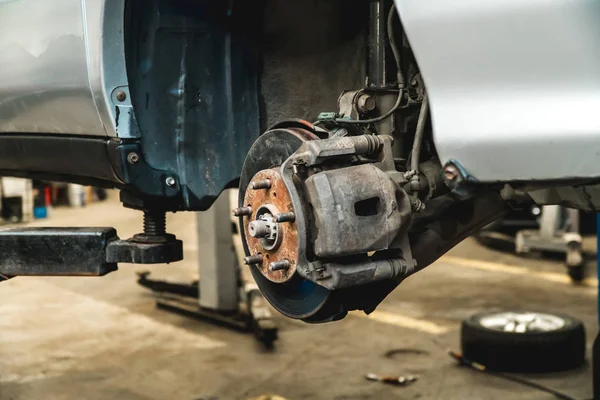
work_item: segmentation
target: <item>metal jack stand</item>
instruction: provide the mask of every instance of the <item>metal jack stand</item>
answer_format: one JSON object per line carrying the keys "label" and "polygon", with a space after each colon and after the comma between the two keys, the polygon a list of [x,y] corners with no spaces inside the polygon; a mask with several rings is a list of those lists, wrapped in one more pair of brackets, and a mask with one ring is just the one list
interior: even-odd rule
{"label": "metal jack stand", "polygon": [[220,197],[209,211],[198,213],[198,244],[200,281],[187,284],[180,284],[148,279],[149,273],[140,273],[138,283],[152,290],[156,294],[157,307],[212,322],[241,331],[253,332],[258,340],[270,347],[277,337],[278,330],[266,301],[254,283],[245,283],[241,276],[238,260],[235,253],[232,230],[237,228],[231,221],[229,194],[226,192]]}
{"label": "metal jack stand", "polygon": [[[517,233],[515,242],[517,255],[534,250],[562,253],[566,254],[566,265],[568,269],[569,276],[576,281],[582,280],[584,276],[583,266],[582,245],[582,238],[579,232],[579,213],[577,210],[567,209],[555,205],[543,207],[539,230],[522,230]],[[564,212],[566,216],[567,223],[565,224]]]}

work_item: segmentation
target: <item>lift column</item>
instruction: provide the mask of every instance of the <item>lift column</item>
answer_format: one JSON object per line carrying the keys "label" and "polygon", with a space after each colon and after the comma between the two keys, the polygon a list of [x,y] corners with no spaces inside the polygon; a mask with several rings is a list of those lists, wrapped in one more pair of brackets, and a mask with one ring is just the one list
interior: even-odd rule
{"label": "lift column", "polygon": [[229,191],[224,191],[208,212],[197,213],[198,223],[198,249],[199,271],[200,278],[199,283],[199,303],[202,308],[220,312],[232,312],[238,310],[239,296],[239,281],[237,263],[232,236],[231,209],[229,201]]}

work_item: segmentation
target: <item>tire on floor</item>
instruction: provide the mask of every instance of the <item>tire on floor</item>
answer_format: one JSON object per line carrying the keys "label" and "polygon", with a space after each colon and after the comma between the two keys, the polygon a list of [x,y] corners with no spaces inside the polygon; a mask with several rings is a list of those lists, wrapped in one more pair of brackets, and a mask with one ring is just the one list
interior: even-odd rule
{"label": "tire on floor", "polygon": [[568,370],[578,367],[584,363],[586,343],[584,324],[580,321],[568,315],[545,312],[503,311],[501,312],[486,312],[475,315],[463,321],[461,328],[461,343],[464,357],[481,364],[492,370],[507,372],[554,372]]}

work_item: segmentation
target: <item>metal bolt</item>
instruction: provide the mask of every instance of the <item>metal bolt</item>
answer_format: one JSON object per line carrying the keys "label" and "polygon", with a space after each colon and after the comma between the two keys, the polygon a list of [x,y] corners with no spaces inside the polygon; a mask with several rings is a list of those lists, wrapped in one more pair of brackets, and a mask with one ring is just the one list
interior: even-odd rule
{"label": "metal bolt", "polygon": [[263,180],[258,180],[251,183],[251,188],[255,190],[266,189],[268,189],[267,190],[271,188],[271,182],[269,179],[265,179]]}
{"label": "metal bolt", "polygon": [[155,210],[151,211],[145,211],[143,219],[143,231],[145,235],[152,236],[161,236],[165,235],[166,231],[166,213],[163,211],[158,211]]}
{"label": "metal bolt", "polygon": [[456,166],[452,164],[448,164],[444,169],[443,174],[445,179],[450,182],[457,180],[460,175],[460,172]]}
{"label": "metal bolt", "polygon": [[125,92],[123,91],[119,91],[116,95],[116,99],[120,102],[122,102],[126,100],[127,96]]}
{"label": "metal bolt", "polygon": [[244,258],[244,262],[246,265],[250,265],[261,264],[263,261],[263,257],[260,253],[255,255],[249,256]]}
{"label": "metal bolt", "polygon": [[286,270],[290,268],[290,262],[287,260],[281,260],[283,261],[278,261],[270,263],[269,268],[270,271],[273,271]]}
{"label": "metal bolt", "polygon": [[134,152],[132,152],[128,154],[127,159],[128,163],[133,164],[135,164],[139,162],[140,158],[138,154]]}
{"label": "metal bolt", "polygon": [[170,187],[171,187],[175,186],[176,182],[176,180],[172,177],[167,177],[165,181],[166,185]]}
{"label": "metal bolt", "polygon": [[292,174],[301,176],[301,177],[306,175],[306,167],[305,165],[296,163],[297,164],[293,164],[292,168],[294,173]]}
{"label": "metal bolt", "polygon": [[281,213],[276,215],[275,218],[276,222],[281,223],[290,222],[294,222],[295,220],[295,214],[292,212],[287,212],[285,213]]}
{"label": "metal bolt", "polygon": [[425,210],[426,209],[426,205],[419,199],[415,197],[411,196],[410,198],[411,206],[413,211],[419,213]]}
{"label": "metal bolt", "polygon": [[416,78],[412,78],[410,81],[410,85],[413,87],[418,86],[418,80]]}
{"label": "metal bolt", "polygon": [[412,193],[416,193],[422,190],[421,181],[420,177],[417,173],[410,178],[409,184],[409,188]]}
{"label": "metal bolt", "polygon": [[363,94],[361,95],[360,95],[357,101],[357,107],[359,111],[364,113],[365,112],[373,111],[374,110],[376,106],[376,102],[375,97],[368,94]]}
{"label": "metal bolt", "polygon": [[250,207],[239,207],[241,208],[237,208],[232,211],[234,216],[238,217],[243,216],[250,216],[252,213],[252,208]]}
{"label": "metal bolt", "polygon": [[268,236],[271,234],[271,230],[267,223],[261,220],[257,220],[251,222],[248,227],[249,232],[250,236],[254,237],[255,238],[263,238]]}

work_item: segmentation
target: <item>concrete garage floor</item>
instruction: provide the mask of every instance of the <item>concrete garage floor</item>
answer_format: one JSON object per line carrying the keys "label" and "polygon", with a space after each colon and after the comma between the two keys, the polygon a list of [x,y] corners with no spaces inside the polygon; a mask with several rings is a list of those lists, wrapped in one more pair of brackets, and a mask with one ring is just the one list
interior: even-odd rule
{"label": "concrete garage floor", "polygon": [[[273,393],[289,399],[550,399],[551,395],[458,367],[446,354],[446,348],[458,349],[460,320],[478,311],[504,307],[527,308],[565,312],[582,319],[588,328],[588,353],[597,330],[595,280],[580,286],[571,285],[560,262],[520,258],[481,247],[473,240],[466,241],[434,265],[403,283],[370,318],[356,313],[337,323],[313,326],[280,317],[280,338],[274,351],[263,350],[252,337],[156,309],[150,293],[136,284],[136,271],[151,269],[154,277],[185,281],[195,279],[198,254],[196,250],[195,215],[186,213],[169,216],[169,230],[185,240],[185,262],[157,267],[122,265],[119,271],[102,278],[17,278],[0,284],[0,399],[162,399],[247,399]],[[50,219],[32,225],[115,226],[123,238],[138,231],[142,214],[121,208],[115,200],[79,209],[56,209]],[[591,368],[590,364],[574,372],[532,378],[582,399],[591,399]],[[394,387],[366,381],[363,376],[369,372],[380,374],[419,375],[419,380],[408,388]],[[384,355],[393,348],[418,350],[389,357]]]}

